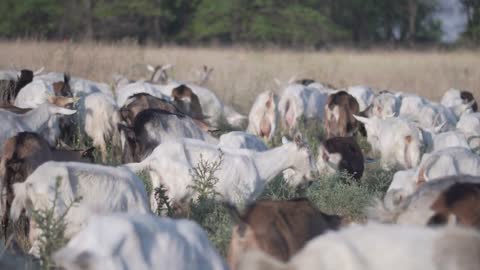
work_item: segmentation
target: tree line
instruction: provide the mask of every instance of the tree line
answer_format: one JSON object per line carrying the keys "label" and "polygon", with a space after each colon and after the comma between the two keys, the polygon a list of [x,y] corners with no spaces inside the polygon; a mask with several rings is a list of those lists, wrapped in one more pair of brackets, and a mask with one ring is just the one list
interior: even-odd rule
{"label": "tree line", "polygon": [[[0,5],[0,38],[27,38],[104,40],[109,41],[127,38],[136,40],[140,43],[152,42],[158,44],[170,43],[191,45],[212,44],[231,44],[271,45],[291,47],[321,47],[338,44],[355,46],[370,45],[399,45],[412,46],[418,44],[434,44],[439,42],[442,35],[441,24],[433,15],[438,5],[438,0],[134,0],[1,0]],[[480,0],[459,0],[468,15],[467,29],[459,41],[480,45]]]}

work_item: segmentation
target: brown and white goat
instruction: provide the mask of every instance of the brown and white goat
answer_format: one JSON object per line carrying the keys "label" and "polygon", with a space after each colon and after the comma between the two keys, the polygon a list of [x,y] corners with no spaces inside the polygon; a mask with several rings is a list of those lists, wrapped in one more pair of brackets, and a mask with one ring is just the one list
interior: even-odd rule
{"label": "brown and white goat", "polygon": [[[13,185],[15,183],[24,182],[29,175],[40,165],[48,161],[73,161],[93,163],[94,159],[93,152],[94,148],[90,148],[85,150],[68,150],[52,148],[44,138],[38,134],[33,132],[21,132],[5,141],[3,153],[0,163],[0,199],[1,209],[4,210],[2,222],[5,237],[8,224],[8,220],[11,204],[14,198]],[[5,188],[6,194],[6,199],[3,198]]]}
{"label": "brown and white goat", "polygon": [[356,99],[351,95],[344,91],[340,91],[329,95],[325,107],[325,117],[324,126],[327,134],[327,138],[336,137],[342,137],[351,136],[357,130],[358,126],[358,122],[353,116],[359,114],[359,105]]}
{"label": "brown and white goat", "polygon": [[232,233],[232,237],[228,253],[228,263],[232,270],[235,270],[241,256],[246,252],[252,249],[259,249],[276,258],[282,261],[287,261],[296,253],[311,239],[329,230],[335,230],[339,228],[342,222],[341,217],[334,215],[328,215],[320,211],[310,202],[306,199],[295,199],[287,201],[259,201],[248,207],[243,215],[239,214],[236,208],[227,206],[237,223],[234,227]]}

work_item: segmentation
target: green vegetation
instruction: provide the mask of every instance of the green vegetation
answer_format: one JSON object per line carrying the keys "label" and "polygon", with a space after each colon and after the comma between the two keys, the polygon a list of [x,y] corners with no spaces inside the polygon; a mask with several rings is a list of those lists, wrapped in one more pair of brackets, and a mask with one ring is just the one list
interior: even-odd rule
{"label": "green vegetation", "polygon": [[[412,45],[416,43],[437,43],[441,36],[441,25],[432,15],[438,7],[439,0],[304,0],[296,1],[274,0],[147,0],[85,0],[81,1],[65,0],[2,0],[0,4],[0,37],[8,38],[27,37],[55,39],[71,38],[76,39],[117,40],[126,38],[133,39],[142,44],[147,42],[164,43],[175,43],[192,45],[203,44],[250,44],[260,46],[269,45],[295,47],[312,47],[319,48],[337,44],[362,46],[367,45]],[[478,0],[459,0],[464,8],[469,11],[467,30],[464,34],[464,40],[478,45],[480,41],[480,5]]]}
{"label": "green vegetation", "polygon": [[73,205],[81,200],[81,198],[77,198],[67,206],[65,212],[58,217],[56,207],[59,191],[62,179],[59,176],[56,180],[54,199],[52,202],[52,207],[48,209],[36,209],[32,211],[32,218],[36,225],[41,231],[41,233],[38,237],[40,259],[42,263],[42,269],[48,270],[52,268],[54,264],[51,258],[54,252],[66,245],[67,241],[65,234],[66,226],[65,217]]}

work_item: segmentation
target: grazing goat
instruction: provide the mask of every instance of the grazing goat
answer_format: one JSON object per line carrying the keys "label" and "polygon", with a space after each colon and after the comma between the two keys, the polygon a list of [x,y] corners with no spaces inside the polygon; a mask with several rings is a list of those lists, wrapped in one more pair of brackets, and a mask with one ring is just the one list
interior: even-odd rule
{"label": "grazing goat", "polygon": [[170,112],[171,113],[181,113],[169,100],[158,98],[147,93],[137,93],[128,98],[124,105],[120,109],[120,113],[122,120],[126,122],[128,126],[133,126],[133,121],[138,114],[143,111],[147,109],[157,109]]}
{"label": "grazing goat", "polygon": [[[309,148],[302,140],[301,135],[296,134],[294,142],[287,142],[282,146],[261,152],[244,149],[234,149],[224,148],[220,149],[216,146],[199,140],[187,139],[174,141],[157,146],[150,156],[141,162],[125,165],[136,172],[146,170],[150,172],[153,188],[157,188],[161,185],[166,187],[168,197],[176,204],[197,196],[191,188],[192,180],[191,170],[197,166],[202,159],[213,162],[221,157],[223,161],[220,167],[214,174],[219,179],[215,187],[216,192],[220,195],[216,198],[238,205],[242,205],[253,201],[260,195],[267,183],[284,170],[290,168],[296,172],[296,177],[291,184],[295,186],[311,181],[314,167]],[[151,197],[152,209],[156,209],[156,201]]]}
{"label": "grazing goat", "polygon": [[308,242],[304,248],[286,264],[259,251],[253,251],[246,254],[239,265],[239,270],[313,270],[320,269],[324,270],[357,269],[382,270],[386,269],[395,270],[427,270],[450,269],[475,270],[480,264],[480,234],[475,230],[463,228],[448,228],[435,229],[416,226],[396,226],[376,224],[369,224],[365,225],[355,225],[339,231],[331,232],[321,235]]}
{"label": "grazing goat", "polygon": [[395,95],[389,92],[382,92],[373,99],[372,107],[370,111],[371,112],[371,116],[375,116],[381,119],[385,119],[389,117],[398,116],[399,111],[401,103],[401,99]]}
{"label": "grazing goat", "polygon": [[[147,201],[147,195],[142,181],[128,169],[73,162],[59,162],[49,161],[39,166],[27,179],[24,183],[17,183],[13,185],[15,197],[13,200],[10,214],[13,220],[16,221],[25,208],[27,217],[31,216],[32,210],[51,209],[55,196],[57,196],[54,219],[64,215],[69,204],[81,197],[79,202],[67,212],[64,218],[67,224],[65,235],[68,239],[82,229],[90,217],[95,214],[102,215],[117,212],[142,213],[150,213]],[[30,234],[32,247],[30,254],[38,255],[40,228],[33,225]],[[54,193],[58,180],[60,179],[58,194]]]}
{"label": "grazing goat", "polygon": [[[427,225],[435,221],[434,215],[443,207],[441,203],[441,195],[451,187],[459,183],[469,183],[477,185],[480,184],[480,177],[467,175],[456,175],[439,178],[434,181],[427,182],[422,185],[412,194],[393,204],[378,200],[375,205],[367,209],[367,215],[370,220],[378,221],[384,223],[412,224],[415,225]],[[477,216],[476,208],[470,208],[472,214]],[[448,220],[448,223],[452,223],[456,220]],[[432,208],[435,204],[437,206]]]}
{"label": "grazing goat", "polygon": [[91,138],[95,147],[99,147],[103,163],[107,162],[107,141],[109,141],[113,147],[120,146],[120,135],[117,127],[120,122],[120,116],[116,105],[114,99],[100,92],[99,92],[88,95],[84,99],[84,107],[85,111],[84,128],[85,133]]}
{"label": "grazing goat", "polygon": [[57,265],[66,270],[84,269],[97,270],[136,270],[140,269],[147,270],[161,269],[190,270],[227,270],[225,263],[209,240],[206,233],[199,225],[192,221],[182,219],[178,220],[157,217],[152,215],[128,214],[116,214],[104,216],[94,216],[88,223],[85,228],[70,240],[67,245],[54,254],[53,258]]}
{"label": "grazing goat", "polygon": [[320,121],[324,119],[324,113],[323,108],[327,101],[328,92],[324,91],[320,91],[312,87],[305,87],[304,85],[296,84],[289,84],[284,90],[280,98],[278,106],[279,117],[282,128],[292,134],[296,129],[298,125],[298,120],[303,117],[303,120],[314,119]]}
{"label": "grazing goat", "polygon": [[[14,197],[13,190],[13,184],[24,182],[27,177],[39,166],[44,163],[51,160],[56,161],[76,161],[94,163],[93,148],[82,150],[65,150],[52,148],[45,139],[38,134],[31,132],[20,132],[17,135],[6,140],[3,147],[4,151],[0,163],[0,203],[4,211],[3,216],[3,226],[5,236],[8,223],[8,214]],[[4,191],[6,189],[6,200],[2,199]]]}
{"label": "grazing goat", "polygon": [[248,149],[252,150],[259,151],[259,152],[268,150],[268,148],[263,141],[256,136],[251,134],[239,131],[234,131],[232,132],[226,133],[220,136],[218,146],[221,148],[225,147],[226,148]]}
{"label": "grazing goat", "polygon": [[228,253],[228,262],[231,270],[235,270],[239,259],[247,251],[253,249],[258,249],[281,261],[286,262],[300,250],[311,239],[329,230],[335,230],[339,228],[341,223],[341,217],[334,215],[329,215],[321,212],[310,202],[306,199],[295,199],[287,201],[259,201],[251,205],[241,215],[233,205],[229,207],[232,217],[236,223],[232,231],[232,236]]}
{"label": "grazing goat", "polygon": [[324,107],[324,113],[325,117],[324,126],[326,133],[327,138],[336,137],[341,137],[352,136],[358,127],[358,123],[353,116],[359,113],[359,105],[355,98],[346,92],[344,91],[340,91],[329,95],[326,103]]}
{"label": "grazing goat", "polygon": [[[468,91],[463,91],[455,89],[449,89],[443,96],[441,102],[442,105],[448,108],[454,108],[458,106],[458,105],[472,103],[471,107],[471,111],[473,112],[477,112],[478,108],[476,101],[472,93]],[[456,115],[460,118],[463,113],[468,113],[468,111],[464,110],[465,111],[459,110],[461,111],[456,111]]]}
{"label": "grazing goat", "polygon": [[358,180],[362,177],[364,170],[364,157],[358,144],[353,137],[335,137],[325,140],[319,147],[317,163],[317,168],[320,173],[333,174],[339,171],[345,171],[355,179]]}
{"label": "grazing goat", "polygon": [[162,142],[176,140],[180,138],[192,138],[206,141],[212,143],[217,144],[218,141],[209,134],[200,129],[191,118],[184,115],[175,114],[165,111],[152,109],[148,109],[139,113],[134,120],[132,127],[128,127],[120,124],[119,127],[124,134],[125,142],[123,142],[124,151],[122,159],[124,163],[131,162],[139,162],[149,154],[158,145]]}
{"label": "grazing goat", "polygon": [[470,149],[463,147],[448,147],[429,154],[425,154],[420,164],[419,165],[415,181],[417,185],[421,185],[422,183],[442,177],[447,176],[466,174],[477,176],[480,176],[480,156],[472,153]]}
{"label": "grazing goat", "polygon": [[[75,113],[76,111],[53,105],[55,103],[59,103],[56,101],[62,100],[65,105],[73,102],[74,98],[56,97],[50,97],[48,102],[42,104],[36,108],[24,114],[17,114],[2,110],[0,110],[0,121],[2,124],[3,129],[0,133],[0,145],[3,149],[4,142],[9,138],[22,131],[28,131],[41,133],[48,142],[53,145],[55,141],[55,138],[45,137],[49,133],[51,121],[56,115],[70,115]],[[0,149],[0,155],[2,152],[0,147]]]}
{"label": "grazing goat", "polygon": [[276,131],[277,123],[278,112],[277,108],[278,98],[274,92],[270,91],[266,91],[258,95],[250,111],[249,116],[249,121],[247,131],[268,141],[272,139]]}
{"label": "grazing goat", "polygon": [[60,96],[73,97],[69,83],[70,78],[66,73],[63,82],[59,82],[51,83],[47,81],[43,80],[35,80],[21,89],[16,98],[14,105],[21,108],[35,108],[47,101],[49,97],[56,96]]}
{"label": "grazing goat", "polygon": [[358,121],[364,124],[368,135],[367,139],[374,151],[380,152],[382,165],[386,169],[398,166],[402,168],[413,168],[419,164],[422,154],[423,144],[420,137],[420,133],[414,123],[403,118],[388,118],[383,120],[376,117],[368,118],[358,116],[354,116]]}

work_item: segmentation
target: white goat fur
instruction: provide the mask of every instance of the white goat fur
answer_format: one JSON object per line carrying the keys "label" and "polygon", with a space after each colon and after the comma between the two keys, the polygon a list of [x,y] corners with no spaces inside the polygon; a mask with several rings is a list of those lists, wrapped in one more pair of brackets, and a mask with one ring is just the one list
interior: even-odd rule
{"label": "white goat fur", "polygon": [[324,109],[328,96],[328,92],[322,92],[316,89],[307,87],[300,84],[289,84],[284,90],[281,96],[278,104],[279,120],[285,130],[292,131],[297,127],[297,120],[302,116],[306,119],[317,119],[321,121],[324,119]]}
{"label": "white goat fur", "polygon": [[93,145],[100,148],[102,156],[102,160],[106,161],[107,152],[106,145],[106,140],[111,140],[113,145],[120,145],[120,136],[118,132],[117,125],[120,121],[120,117],[114,99],[102,93],[96,93],[86,96],[84,100],[85,114],[85,124],[84,128],[85,132],[93,141]]}
{"label": "white goat fur", "polygon": [[208,239],[207,235],[199,225],[192,221],[186,220],[177,220],[166,218],[161,218],[151,215],[116,214],[107,216],[97,216],[91,219],[87,226],[79,233],[63,248],[54,254],[54,260],[61,266],[68,270],[78,269],[87,264],[89,270],[115,270],[119,269],[130,270],[142,269],[147,270],[158,269],[159,265],[163,269],[190,270],[226,270],[227,268],[224,262]]}
{"label": "white goat fur", "polygon": [[[75,113],[76,111],[56,106],[47,102],[42,104],[36,108],[24,114],[17,114],[4,110],[0,110],[0,123],[2,123],[2,129],[0,132],[0,155],[2,152],[5,140],[16,135],[18,133],[24,131],[29,131],[43,134],[49,134],[48,130],[51,128],[52,118],[56,115],[70,115]],[[52,138],[46,137],[45,139],[52,145]]]}
{"label": "white goat fur", "polygon": [[257,151],[264,151],[268,150],[268,148],[263,141],[254,135],[245,132],[237,131],[233,131],[220,136],[218,145],[220,148],[247,149]]}
{"label": "white goat fur", "polygon": [[359,105],[359,111],[363,111],[367,109],[373,102],[375,95],[374,91],[369,87],[365,86],[352,86],[347,88],[347,92],[354,97],[357,101]]}
{"label": "white goat fur", "polygon": [[[305,178],[310,179],[314,167],[309,149],[291,142],[276,148],[262,152],[241,149],[221,148],[224,155],[220,169],[216,171],[215,175],[219,180],[214,189],[221,195],[221,199],[239,205],[244,205],[255,200],[263,190],[267,183],[284,170],[288,168],[294,169],[297,173],[297,186]],[[141,162],[125,165],[137,172],[149,169],[153,188],[163,185],[167,188],[169,198],[174,202],[179,202],[196,196],[190,187],[193,183],[190,172],[199,162],[201,157],[210,162],[218,160],[220,153],[220,148],[199,140],[189,139],[184,139],[157,146],[150,156]],[[156,201],[151,197],[152,209],[155,209]]]}
{"label": "white goat fur", "polygon": [[[93,214],[105,214],[117,212],[150,213],[146,192],[142,182],[137,176],[127,169],[73,162],[54,162],[50,161],[41,165],[28,177],[24,183],[18,183],[13,185],[15,197],[12,203],[11,214],[13,221],[19,218],[23,208],[27,210],[28,217],[33,209],[51,209],[55,194],[54,190],[58,176],[61,180],[54,214],[57,218],[64,213],[68,205],[77,198],[81,197],[80,201],[71,208],[65,218],[67,223],[66,237],[70,237],[82,229],[89,217]],[[39,242],[34,240],[31,252],[36,254]],[[38,229],[32,235],[39,235]]]}
{"label": "white goat fur", "polygon": [[367,118],[355,116],[356,119],[364,124],[367,131],[367,139],[372,146],[372,148],[381,153],[381,161],[384,168],[391,168],[396,166],[400,166],[403,168],[411,168],[416,166],[420,162],[421,154],[421,150],[423,147],[419,132],[414,124],[406,119],[394,117],[381,120],[377,117]]}
{"label": "white goat fur", "polygon": [[275,134],[277,126],[278,112],[277,105],[278,107],[278,97],[271,91],[266,91],[259,94],[256,99],[251,109],[248,117],[249,121],[247,131],[257,136],[264,136],[267,141],[272,139]]}
{"label": "white goat fur", "polygon": [[355,225],[337,232],[331,231],[309,241],[305,247],[287,263],[280,262],[259,251],[252,251],[246,254],[240,264],[239,270],[309,270],[320,269],[324,270],[357,269],[382,270],[386,269],[397,270],[416,270],[420,269],[427,270],[449,269],[456,270],[472,270],[477,269],[480,262],[478,255],[480,251],[480,234],[474,230],[457,227],[436,229],[414,226],[396,226],[376,224],[368,224],[366,225]]}
{"label": "white goat fur", "polygon": [[435,179],[435,181],[430,181],[423,184],[412,194],[404,198],[399,202],[395,204],[388,204],[387,202],[377,201],[376,205],[367,209],[367,217],[371,220],[387,223],[410,224],[423,226],[427,224],[431,217],[435,214],[431,207],[433,203],[437,200],[441,193],[456,183],[480,183],[480,177],[465,175],[456,175]]}

